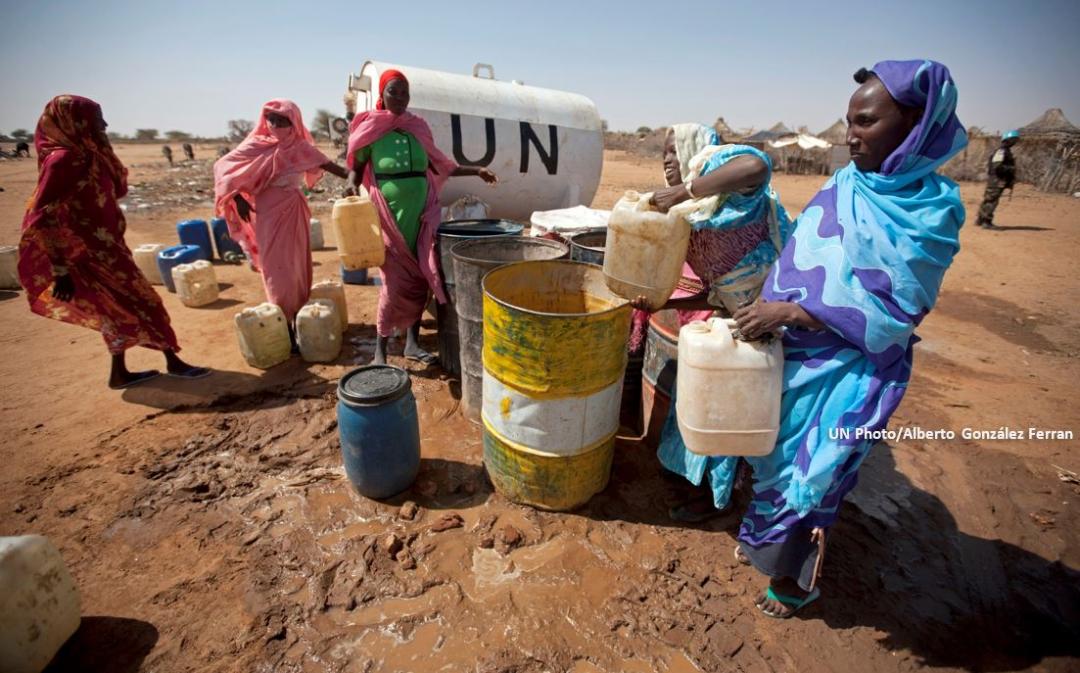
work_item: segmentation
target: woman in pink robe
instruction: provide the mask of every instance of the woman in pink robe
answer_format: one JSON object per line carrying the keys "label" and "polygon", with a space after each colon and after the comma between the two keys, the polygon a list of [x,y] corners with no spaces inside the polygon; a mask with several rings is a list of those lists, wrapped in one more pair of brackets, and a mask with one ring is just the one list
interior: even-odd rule
{"label": "woman in pink robe", "polygon": [[309,297],[312,280],[312,264],[309,233],[310,210],[301,188],[305,185],[310,188],[320,179],[325,170],[345,179],[347,171],[333,163],[315,147],[310,133],[303,123],[301,112],[293,101],[275,98],[264,105],[257,126],[238,147],[217,161],[214,166],[216,212],[228,222],[230,234],[243,248],[254,268],[261,272],[267,299],[282,309],[290,323]]}

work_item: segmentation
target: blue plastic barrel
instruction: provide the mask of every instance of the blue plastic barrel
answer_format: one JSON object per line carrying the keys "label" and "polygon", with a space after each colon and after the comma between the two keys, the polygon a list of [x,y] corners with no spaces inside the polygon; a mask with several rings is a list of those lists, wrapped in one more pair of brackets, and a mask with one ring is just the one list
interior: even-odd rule
{"label": "blue plastic barrel", "polygon": [[196,219],[182,221],[177,223],[177,231],[181,245],[192,245],[198,247],[201,255],[199,259],[210,261],[213,259],[213,248],[210,231],[205,220]]}
{"label": "blue plastic barrel", "polygon": [[347,476],[360,494],[370,498],[386,498],[406,490],[417,477],[420,463],[420,441],[416,402],[411,390],[411,382],[405,369],[387,365],[371,365],[352,370],[339,380],[337,414],[341,450]]}
{"label": "blue plastic barrel", "polygon": [[159,252],[157,258],[157,265],[163,281],[169,292],[176,292],[175,286],[172,275],[172,269],[181,264],[190,263],[203,259],[201,250],[198,246],[182,244],[163,249]]}
{"label": "blue plastic barrel", "polygon": [[224,258],[226,252],[233,252],[238,254],[242,254],[242,249],[238,243],[232,239],[229,233],[227,223],[224,218],[212,218],[211,223],[211,229],[219,260]]}
{"label": "blue plastic barrel", "polygon": [[341,275],[342,279],[345,284],[362,285],[368,284],[368,269],[347,270],[342,264],[341,269]]}

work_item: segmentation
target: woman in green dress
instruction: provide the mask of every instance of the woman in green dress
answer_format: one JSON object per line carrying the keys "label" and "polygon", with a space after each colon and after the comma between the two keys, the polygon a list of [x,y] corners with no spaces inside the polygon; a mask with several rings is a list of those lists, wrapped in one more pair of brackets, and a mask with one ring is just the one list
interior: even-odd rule
{"label": "woman in green dress", "polygon": [[435,147],[430,128],[422,118],[407,111],[410,98],[408,81],[400,71],[388,70],[381,74],[376,109],[356,115],[351,124],[348,153],[351,170],[349,180],[353,188],[362,183],[379,212],[387,255],[381,269],[382,283],[380,291],[374,364],[385,364],[387,339],[397,331],[406,333],[405,358],[428,364],[434,363],[436,358],[419,347],[418,338],[420,318],[432,293],[441,304],[446,301],[437,265],[435,241],[440,216],[439,191],[450,176],[476,176],[491,184],[497,183],[497,175],[485,168],[459,166]]}

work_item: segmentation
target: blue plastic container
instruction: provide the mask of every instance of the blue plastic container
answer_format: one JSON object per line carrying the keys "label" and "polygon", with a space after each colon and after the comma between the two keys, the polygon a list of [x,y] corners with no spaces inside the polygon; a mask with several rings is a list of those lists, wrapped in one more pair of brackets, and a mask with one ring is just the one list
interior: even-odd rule
{"label": "blue plastic container", "polygon": [[387,365],[371,365],[352,370],[339,380],[337,414],[341,450],[347,476],[361,495],[376,499],[387,498],[407,489],[417,477],[420,464],[420,442],[417,411],[409,377],[405,370]]}
{"label": "blue plastic container", "polygon": [[198,258],[211,262],[213,258],[213,246],[209,227],[205,220],[193,219],[178,222],[177,229],[179,240],[182,245],[190,245],[199,247],[201,256]]}
{"label": "blue plastic container", "polygon": [[212,218],[211,223],[211,229],[217,252],[218,258],[223,260],[226,253],[231,252],[242,254],[242,249],[238,243],[232,239],[229,233],[227,223],[224,218]]}
{"label": "blue plastic container", "polygon": [[159,252],[157,258],[157,265],[163,281],[169,292],[175,293],[176,291],[172,275],[172,270],[175,266],[196,261],[203,259],[201,250],[198,246],[182,244],[163,249]]}
{"label": "blue plastic container", "polygon": [[345,284],[362,285],[368,284],[368,280],[369,278],[367,269],[347,270],[342,264],[341,269],[341,275],[342,279]]}

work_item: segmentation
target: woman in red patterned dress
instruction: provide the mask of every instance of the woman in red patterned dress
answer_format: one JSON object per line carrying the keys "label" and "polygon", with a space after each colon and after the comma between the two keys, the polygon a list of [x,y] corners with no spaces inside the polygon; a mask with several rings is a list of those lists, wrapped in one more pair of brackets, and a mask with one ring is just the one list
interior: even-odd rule
{"label": "woman in red patterned dress", "polygon": [[100,331],[113,358],[109,386],[117,390],[158,376],[158,370],[132,372],[126,368],[125,351],[138,345],[164,352],[168,375],[194,379],[211,373],[208,369],[191,366],[178,357],[179,345],[160,297],[140,272],[124,239],[126,224],[117,200],[127,193],[127,173],[109,143],[100,106],[90,99],[66,94],[49,101],[35,130],[35,147],[38,155],[39,177],[23,223],[19,254],[19,275],[33,313]]}

